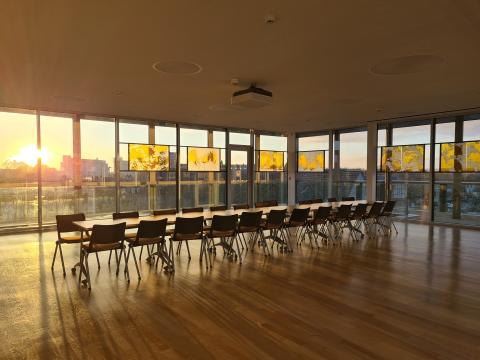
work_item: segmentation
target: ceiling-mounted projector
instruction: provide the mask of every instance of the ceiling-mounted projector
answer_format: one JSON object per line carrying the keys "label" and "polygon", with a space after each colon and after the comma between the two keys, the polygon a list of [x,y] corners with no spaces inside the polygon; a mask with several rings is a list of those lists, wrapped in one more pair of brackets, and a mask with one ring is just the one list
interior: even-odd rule
{"label": "ceiling-mounted projector", "polygon": [[248,108],[257,108],[265,106],[271,104],[273,101],[272,92],[257,87],[253,83],[249,88],[232,93],[231,104],[241,107]]}

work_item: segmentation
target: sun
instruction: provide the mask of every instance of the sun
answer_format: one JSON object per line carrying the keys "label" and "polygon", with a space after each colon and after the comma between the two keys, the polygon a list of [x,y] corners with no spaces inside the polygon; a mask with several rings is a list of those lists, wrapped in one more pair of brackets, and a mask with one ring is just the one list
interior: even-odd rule
{"label": "sun", "polygon": [[18,162],[22,162],[30,166],[35,166],[40,157],[42,164],[46,164],[50,158],[48,150],[46,148],[38,149],[35,145],[31,144],[25,147],[24,147],[19,151],[18,155],[12,157],[12,159]]}

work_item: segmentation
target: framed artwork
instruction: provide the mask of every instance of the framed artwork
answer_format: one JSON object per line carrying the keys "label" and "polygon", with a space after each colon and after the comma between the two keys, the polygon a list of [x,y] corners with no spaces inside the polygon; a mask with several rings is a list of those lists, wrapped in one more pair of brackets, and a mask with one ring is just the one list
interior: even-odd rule
{"label": "framed artwork", "polygon": [[187,150],[187,171],[198,172],[216,172],[220,171],[220,148],[188,147]]}
{"label": "framed artwork", "polygon": [[135,144],[128,144],[128,167],[129,171],[169,171],[169,146],[165,145],[136,144]]}
{"label": "framed artwork", "polygon": [[440,143],[440,172],[480,172],[480,141],[469,141],[471,142],[453,143]]}
{"label": "framed artwork", "polygon": [[385,172],[424,172],[425,168],[425,145],[421,144],[419,145],[387,146],[382,147],[381,160],[381,170]]}
{"label": "framed artwork", "polygon": [[325,172],[325,150],[319,150],[317,151],[299,151],[297,154],[297,172]]}
{"label": "framed artwork", "polygon": [[261,172],[284,171],[284,152],[278,151],[268,151],[260,150],[259,152],[257,169]]}

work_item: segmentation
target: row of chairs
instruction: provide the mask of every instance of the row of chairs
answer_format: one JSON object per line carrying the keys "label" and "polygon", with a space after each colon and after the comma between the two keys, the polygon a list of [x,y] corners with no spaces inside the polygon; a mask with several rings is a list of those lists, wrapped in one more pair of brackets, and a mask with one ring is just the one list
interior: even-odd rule
{"label": "row of chairs", "polygon": [[[299,201],[299,204],[302,205],[315,204],[324,202],[323,199],[319,198],[316,199],[304,200]],[[341,201],[355,201],[355,197],[343,197],[342,196]],[[327,202],[331,203],[333,202],[337,202],[337,198],[335,197],[330,197],[332,198],[327,198]]]}
{"label": "row of chairs", "polygon": [[[393,210],[395,205],[395,201],[387,201],[386,203],[380,202],[375,202],[367,212],[367,204],[360,203],[352,210],[352,204],[344,204],[340,206],[336,212],[332,212],[332,207],[319,207],[315,212],[313,217],[308,223],[305,233],[309,235],[310,241],[310,245],[313,247],[312,239],[318,247],[318,239],[328,242],[334,242],[343,236],[344,230],[348,230],[348,237],[357,241],[366,235],[362,232],[362,225],[368,237],[375,237],[380,233],[386,235],[392,231],[392,226],[398,235],[398,231],[393,221]],[[298,244],[302,243],[305,237],[305,235],[298,237]]]}

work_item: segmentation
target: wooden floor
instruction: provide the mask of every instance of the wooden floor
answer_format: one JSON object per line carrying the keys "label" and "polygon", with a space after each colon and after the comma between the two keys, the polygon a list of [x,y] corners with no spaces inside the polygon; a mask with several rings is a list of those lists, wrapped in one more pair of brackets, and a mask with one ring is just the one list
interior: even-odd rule
{"label": "wooden floor", "polygon": [[[391,238],[350,243],[345,239],[341,247],[324,247],[313,251],[305,245],[290,255],[278,254],[266,259],[261,253],[249,255],[242,266],[217,257],[211,272],[201,268],[196,255],[188,264],[185,253],[181,255],[175,276],[153,271],[144,261],[142,267],[143,279],[138,283],[131,263],[132,282],[128,286],[123,275],[116,278],[113,269],[107,268],[105,255],[101,257],[102,267],[97,273],[94,257],[91,259],[92,291],[78,286],[77,279],[70,272],[63,278],[59,261],[53,274],[50,267],[54,246],[55,233],[17,235],[0,237],[0,358],[103,358],[148,359],[152,358],[285,359],[291,358],[340,359],[480,359],[480,231],[411,224],[398,224],[400,234]],[[64,247],[67,268],[77,261],[77,246]]]}

